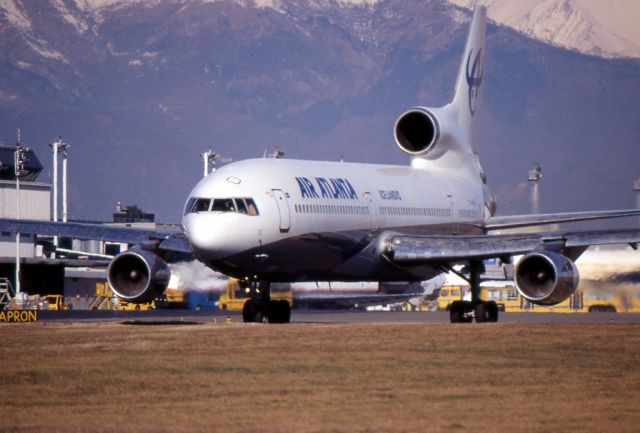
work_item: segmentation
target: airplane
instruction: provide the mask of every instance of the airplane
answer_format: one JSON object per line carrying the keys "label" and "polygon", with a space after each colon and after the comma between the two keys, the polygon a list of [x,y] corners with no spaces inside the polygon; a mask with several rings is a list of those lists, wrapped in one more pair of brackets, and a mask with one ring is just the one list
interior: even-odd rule
{"label": "airplane", "polygon": [[115,257],[108,266],[108,280],[116,296],[130,302],[146,302],[166,290],[170,272],[166,262],[173,253],[190,253],[207,266],[224,274],[257,282],[256,296],[246,302],[242,313],[244,322],[289,323],[291,314],[289,303],[270,299],[270,284],[276,282],[317,281],[417,281],[430,279],[461,264],[469,270],[463,276],[470,283],[471,300],[454,302],[450,310],[451,323],[498,322],[497,303],[480,299],[480,280],[485,259],[498,258],[507,263],[513,255],[522,255],[514,270],[515,283],[522,296],[534,304],[554,305],[569,297],[578,287],[579,275],[574,262],[590,245],[629,244],[636,248],[640,240],[640,229],[576,231],[572,232],[495,234],[495,230],[520,228],[558,223],[640,215],[640,210],[623,210],[495,217],[496,203],[489,190],[474,139],[484,77],[486,8],[478,6],[474,11],[451,102],[442,107],[412,107],[398,117],[393,129],[397,147],[412,158],[408,166],[263,158],[240,161],[223,166],[200,181],[189,194],[184,210],[181,234],[97,226],[87,224],[0,220],[0,230],[4,231],[128,242],[136,245]]}

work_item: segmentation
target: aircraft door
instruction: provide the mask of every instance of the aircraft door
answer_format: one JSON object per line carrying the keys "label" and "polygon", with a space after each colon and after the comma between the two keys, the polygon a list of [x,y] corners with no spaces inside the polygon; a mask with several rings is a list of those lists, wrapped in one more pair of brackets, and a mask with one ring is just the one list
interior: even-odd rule
{"label": "aircraft door", "polygon": [[375,208],[373,203],[372,196],[370,192],[365,192],[363,196],[365,198],[368,210],[369,228],[372,229],[377,229],[377,217],[375,213]]}
{"label": "aircraft door", "polygon": [[459,234],[459,226],[458,209],[455,202],[454,198],[452,194],[447,194],[447,204],[450,210],[453,224],[453,234]]}
{"label": "aircraft door", "polygon": [[290,229],[290,213],[287,199],[285,194],[282,190],[278,189],[272,189],[273,196],[277,204],[279,215],[279,226],[280,232],[288,232]]}

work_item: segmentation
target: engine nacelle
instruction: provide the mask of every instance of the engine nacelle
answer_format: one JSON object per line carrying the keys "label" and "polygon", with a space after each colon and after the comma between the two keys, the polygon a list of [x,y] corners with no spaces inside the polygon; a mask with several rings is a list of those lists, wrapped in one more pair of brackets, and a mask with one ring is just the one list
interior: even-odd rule
{"label": "engine nacelle", "polygon": [[108,268],[108,281],[115,294],[121,299],[135,303],[144,303],[154,299],[165,291],[168,286],[171,273],[169,267],[162,258],[152,252],[146,251],[135,247],[118,255],[112,260]]}
{"label": "engine nacelle", "polygon": [[402,151],[413,156],[424,156],[430,152],[435,146],[440,136],[440,128],[436,115],[424,108],[414,108],[402,114],[397,120],[394,127],[394,136],[397,144]]}
{"label": "engine nacelle", "polygon": [[555,305],[563,301],[573,294],[579,284],[579,272],[573,261],[561,254],[548,251],[528,253],[519,261],[514,272],[516,286],[521,295],[532,303],[542,305]]}

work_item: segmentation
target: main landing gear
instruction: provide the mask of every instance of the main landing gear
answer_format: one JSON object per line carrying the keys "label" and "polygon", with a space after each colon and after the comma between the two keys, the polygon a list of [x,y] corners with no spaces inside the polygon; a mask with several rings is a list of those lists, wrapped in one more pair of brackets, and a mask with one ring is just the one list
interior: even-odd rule
{"label": "main landing gear", "polygon": [[253,291],[253,296],[244,303],[243,310],[243,322],[272,323],[290,323],[291,310],[289,303],[285,300],[272,300],[270,296],[270,283],[266,281],[261,281],[258,285],[258,289]]}
{"label": "main landing gear", "polygon": [[471,301],[454,301],[450,307],[450,319],[451,323],[471,323],[474,318],[477,323],[492,322],[497,322],[499,314],[497,305],[495,301],[484,301],[480,299],[480,276],[483,271],[483,263],[480,261],[472,261],[470,264],[470,276],[468,280],[471,288]]}

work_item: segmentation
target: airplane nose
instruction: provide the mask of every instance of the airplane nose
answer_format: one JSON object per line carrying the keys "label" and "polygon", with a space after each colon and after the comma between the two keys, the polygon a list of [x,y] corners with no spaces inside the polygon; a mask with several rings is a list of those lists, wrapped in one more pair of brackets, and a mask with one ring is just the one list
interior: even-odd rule
{"label": "airplane nose", "polygon": [[215,259],[223,257],[225,253],[226,239],[224,225],[219,222],[211,215],[205,215],[189,214],[183,220],[183,226],[185,234],[194,252],[200,257],[210,259]]}

